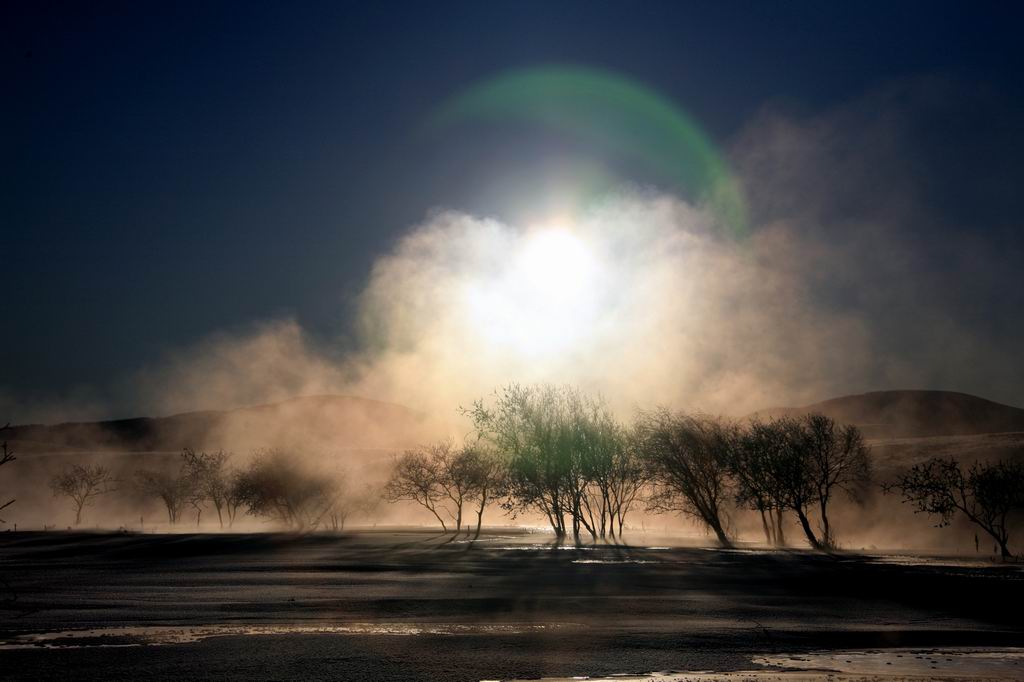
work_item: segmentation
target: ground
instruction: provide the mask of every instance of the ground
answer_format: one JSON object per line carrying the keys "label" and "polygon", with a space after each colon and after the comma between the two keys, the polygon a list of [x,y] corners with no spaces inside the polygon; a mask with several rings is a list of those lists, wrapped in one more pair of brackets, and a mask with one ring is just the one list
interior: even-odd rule
{"label": "ground", "polygon": [[548,535],[496,530],[477,542],[449,541],[427,531],[360,531],[343,535],[19,533],[0,534],[0,572],[8,594],[0,614],[0,676],[16,679],[220,679],[483,680],[682,671],[752,671],[764,668],[764,659],[831,650],[946,651],[945,647],[1023,647],[1024,629],[1017,605],[1024,603],[1024,571],[1021,566],[931,558],[668,546],[642,537],[631,546],[551,547]]}

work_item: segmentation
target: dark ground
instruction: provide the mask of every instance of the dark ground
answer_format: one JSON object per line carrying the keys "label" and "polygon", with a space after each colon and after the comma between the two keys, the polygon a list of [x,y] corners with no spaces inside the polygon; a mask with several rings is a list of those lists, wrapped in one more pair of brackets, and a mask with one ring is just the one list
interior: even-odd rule
{"label": "dark ground", "polygon": [[[67,533],[7,533],[0,535],[0,576],[10,586],[0,614],[0,642],[20,643],[28,633],[119,627],[181,626],[186,633],[200,626],[230,626],[232,633],[188,643],[154,645],[160,638],[144,631],[66,638],[71,645],[0,650],[0,677],[15,679],[228,679],[470,680],[680,670],[750,670],[750,655],[822,649],[953,646],[1024,646],[1024,627],[1018,606],[1024,602],[1024,572],[1021,567],[934,561],[899,563],[851,554],[834,557],[799,551],[725,551],[699,548],[613,547],[550,549],[528,534],[488,535],[483,543],[444,543],[429,533],[374,531],[341,536],[231,535],[130,535]],[[309,634],[309,626],[351,626],[365,634]],[[422,627],[433,633],[376,635],[365,631],[382,625],[399,632]],[[240,634],[244,626],[257,626],[272,634]],[[94,644],[146,644],[120,648]]]}

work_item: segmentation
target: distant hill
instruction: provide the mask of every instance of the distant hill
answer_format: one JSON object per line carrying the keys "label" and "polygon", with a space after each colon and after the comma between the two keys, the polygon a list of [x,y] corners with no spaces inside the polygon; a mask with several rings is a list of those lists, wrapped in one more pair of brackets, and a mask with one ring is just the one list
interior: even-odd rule
{"label": "distant hill", "polygon": [[881,391],[840,397],[801,407],[772,408],[753,413],[750,417],[769,418],[819,412],[845,423],[855,424],[870,438],[912,438],[1024,432],[1024,410],[963,393],[943,391],[898,390],[894,391]]}
{"label": "distant hill", "polygon": [[401,405],[349,396],[320,395],[295,398],[277,403],[220,411],[200,411],[155,418],[145,417],[105,421],[13,426],[3,435],[22,452],[49,450],[176,451],[183,448],[243,450],[262,447],[335,447],[369,449],[388,449],[410,447],[420,442],[426,416]]}

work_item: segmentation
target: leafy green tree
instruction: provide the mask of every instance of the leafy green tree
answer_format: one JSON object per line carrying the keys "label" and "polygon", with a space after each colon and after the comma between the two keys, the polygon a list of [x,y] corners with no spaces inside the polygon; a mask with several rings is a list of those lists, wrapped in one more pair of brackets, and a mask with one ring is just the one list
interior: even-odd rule
{"label": "leafy green tree", "polygon": [[[606,532],[612,507],[601,492],[601,477],[610,471],[610,463],[621,446],[620,431],[603,401],[585,395],[574,387],[547,385],[527,386],[512,384],[497,391],[490,403],[480,400],[464,411],[473,421],[478,438],[492,448],[506,466],[506,509],[512,513],[535,512],[546,517],[559,541],[571,534],[577,542],[584,530],[595,540]],[[620,505],[619,510],[624,513],[628,507]]]}

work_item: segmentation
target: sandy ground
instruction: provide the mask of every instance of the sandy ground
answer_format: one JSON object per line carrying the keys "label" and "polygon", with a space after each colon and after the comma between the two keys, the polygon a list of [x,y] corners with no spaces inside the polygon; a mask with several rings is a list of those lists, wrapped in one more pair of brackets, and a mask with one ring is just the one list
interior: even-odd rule
{"label": "sandy ground", "polygon": [[730,679],[771,680],[833,679],[1024,678],[1015,648],[993,665],[990,648],[1024,647],[1024,626],[1017,605],[1024,603],[1024,571],[1021,567],[903,556],[827,556],[810,553],[658,546],[550,548],[547,536],[495,531],[475,543],[448,542],[426,531],[374,531],[335,536],[10,533],[0,534],[0,572],[7,594],[0,610],[0,677],[15,679],[195,679],[506,680],[682,671],[664,680]]}

